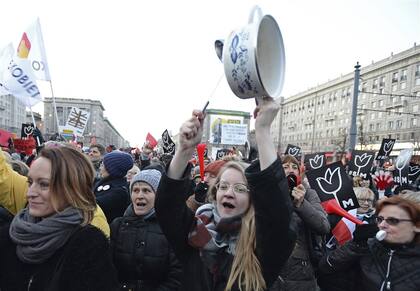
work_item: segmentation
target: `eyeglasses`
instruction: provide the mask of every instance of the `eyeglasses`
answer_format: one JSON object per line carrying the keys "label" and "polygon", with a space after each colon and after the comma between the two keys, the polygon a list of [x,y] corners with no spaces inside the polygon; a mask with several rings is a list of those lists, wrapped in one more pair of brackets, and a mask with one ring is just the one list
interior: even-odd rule
{"label": "eyeglasses", "polygon": [[216,185],[216,187],[219,191],[226,192],[231,188],[229,187],[233,187],[233,192],[236,194],[244,194],[249,192],[249,190],[246,185],[239,183],[238,183],[231,185],[229,183],[221,182]]}
{"label": "eyeglasses", "polygon": [[400,219],[392,217],[385,218],[381,216],[377,216],[376,219],[377,224],[383,223],[381,222],[384,221],[389,225],[393,225],[392,226],[398,225],[401,222],[405,221],[409,222],[413,222],[412,221],[411,219]]}
{"label": "eyeglasses", "polygon": [[367,199],[361,198],[357,200],[361,203],[367,203],[372,204],[373,202],[373,200],[371,199]]}

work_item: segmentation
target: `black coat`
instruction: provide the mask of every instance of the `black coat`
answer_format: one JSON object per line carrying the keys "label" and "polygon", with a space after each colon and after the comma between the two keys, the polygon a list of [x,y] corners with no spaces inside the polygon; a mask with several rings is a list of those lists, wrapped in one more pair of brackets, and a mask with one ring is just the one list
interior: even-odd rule
{"label": "black coat", "polygon": [[43,263],[39,264],[27,264],[20,261],[16,254],[16,245],[12,242],[8,233],[9,227],[2,227],[0,234],[0,290],[3,291],[67,291],[90,290],[94,291],[111,290],[118,290],[118,283],[115,269],[112,263],[108,241],[102,231],[90,225],[82,227],[78,227],[65,245],[55,252],[53,256]]}
{"label": "black coat", "polygon": [[117,178],[109,176],[102,179],[96,184],[94,188],[94,192],[96,197],[97,203],[103,211],[106,217],[109,224],[117,217],[122,217],[126,209],[130,203],[130,197],[126,179],[123,177]]}
{"label": "black coat", "polygon": [[[260,171],[259,162],[255,162],[245,171],[255,209],[256,227],[256,254],[261,266],[263,276],[267,286],[271,285],[276,279],[282,267],[291,253],[295,241],[296,235],[289,227],[292,211],[291,201],[287,183],[280,160],[277,160],[265,170]],[[186,169],[183,180],[174,180],[163,174],[157,193],[155,208],[160,225],[167,238],[184,267],[183,290],[199,291],[216,290],[224,290],[230,273],[233,257],[226,253],[222,253],[218,264],[219,268],[217,273],[211,274],[200,258],[199,251],[188,244],[188,235],[195,223],[194,214],[186,205],[187,193],[191,193],[191,184],[188,178],[189,169]],[[234,286],[233,290],[239,289]]]}
{"label": "black coat", "polygon": [[[321,260],[320,267],[321,272],[327,274],[333,274],[336,272],[344,272],[348,270],[354,270],[357,274],[354,290],[380,290],[383,282],[385,281],[385,286],[383,290],[404,291],[416,291],[420,290],[420,245],[418,244],[396,246],[380,242],[374,238],[369,240],[367,244],[358,244],[351,241],[333,251],[326,257]],[[388,279],[385,279],[387,271],[388,263],[390,263],[390,273]],[[388,285],[391,289],[386,289]]]}
{"label": "black coat", "polygon": [[168,290],[178,290],[180,284],[182,273],[182,268],[179,262],[176,258],[158,223],[155,214],[145,219],[139,217],[127,216],[118,218],[113,221],[111,225],[111,246],[114,264],[118,271],[118,275],[121,285],[132,286],[139,286],[132,289],[137,291]]}

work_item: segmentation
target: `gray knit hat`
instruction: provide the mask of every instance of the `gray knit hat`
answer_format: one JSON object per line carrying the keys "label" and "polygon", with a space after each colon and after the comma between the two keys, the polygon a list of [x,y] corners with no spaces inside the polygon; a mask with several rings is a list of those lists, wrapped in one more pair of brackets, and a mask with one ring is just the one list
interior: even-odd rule
{"label": "gray knit hat", "polygon": [[131,195],[132,188],[135,182],[144,182],[150,185],[155,193],[156,193],[160,180],[162,175],[160,171],[153,169],[147,169],[149,170],[144,170],[134,176],[131,181],[130,186],[130,193]]}

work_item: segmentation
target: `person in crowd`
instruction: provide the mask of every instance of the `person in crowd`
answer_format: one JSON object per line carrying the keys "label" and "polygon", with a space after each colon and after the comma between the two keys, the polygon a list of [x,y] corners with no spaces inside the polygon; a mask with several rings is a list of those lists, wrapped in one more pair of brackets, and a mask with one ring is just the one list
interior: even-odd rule
{"label": "person in crowd", "polygon": [[90,225],[93,218],[96,206],[95,199],[91,186],[94,178],[94,171],[89,159],[75,149],[68,147],[43,148],[38,157],[33,163],[29,171],[27,196],[28,206],[17,213],[10,224],[3,224],[0,230],[0,287],[1,291],[17,290],[114,290],[118,285],[115,267],[113,267],[108,239],[99,229]]}
{"label": "person in crowd", "polygon": [[220,170],[222,166],[226,164],[226,160],[217,160],[205,166],[204,173],[204,180],[197,184],[194,183],[194,189],[193,194],[189,197],[187,201],[187,205],[191,210],[195,212],[200,206],[206,203],[207,195],[209,186],[213,185]]}
{"label": "person in crowd", "polygon": [[182,268],[175,256],[157,221],[154,206],[156,192],[162,173],[155,169],[150,169],[142,171],[132,178],[130,186],[131,198],[131,203],[125,212],[123,217],[117,218],[111,223],[111,246],[114,264],[118,270],[118,274],[121,290],[143,291],[162,290],[177,290],[180,285],[182,273]]}
{"label": "person in crowd", "polygon": [[23,176],[28,176],[29,171],[29,167],[23,162],[19,160],[13,160],[9,162],[12,167],[12,169],[18,173]]}
{"label": "person in crowd", "polygon": [[366,222],[370,224],[375,224],[376,222],[375,210],[374,206],[375,200],[375,195],[371,189],[364,187],[353,187],[354,192],[356,196],[360,206],[357,210],[357,214],[356,215],[358,219]]}
{"label": "person in crowd", "polygon": [[191,172],[192,178],[193,181],[195,185],[199,184],[201,181],[200,171],[200,167],[198,165],[194,167]]}
{"label": "person in crowd", "polygon": [[[354,280],[355,286],[352,290],[389,290],[400,291],[419,290],[420,282],[419,272],[420,268],[420,208],[418,204],[397,196],[379,200],[376,207],[377,225],[364,224],[356,227],[352,240],[330,253],[321,260],[320,269],[322,273],[332,274],[336,272],[354,270],[358,273]],[[375,238],[378,228],[386,233],[385,238],[381,241]]]}
{"label": "person in crowd", "polygon": [[[329,233],[330,227],[327,216],[320,203],[320,199],[314,189],[310,189],[308,182],[301,183],[297,183],[292,189],[289,188],[291,197],[293,202],[293,225],[296,230],[297,235],[297,240],[293,251],[286,264],[280,273],[279,278],[271,290],[316,290],[317,284],[315,272],[318,262],[313,250],[313,246],[316,242],[316,236],[324,236]],[[292,175],[297,178],[301,176],[298,159],[290,155],[285,155],[282,161],[282,166],[287,177]]]}
{"label": "person in crowd", "polygon": [[[27,177],[20,174],[12,169],[10,165],[6,162],[8,157],[0,149],[0,205],[13,215],[15,215],[27,205],[27,198],[26,194],[28,191]],[[110,234],[110,230],[104,214],[101,208],[97,205],[94,213],[94,217],[90,224],[97,227],[102,230],[108,238]],[[68,145],[58,142],[50,143],[46,142],[43,148],[51,148],[67,146]]]}
{"label": "person in crowd", "polygon": [[178,148],[166,174],[162,178],[157,192],[155,208],[159,223],[168,240],[184,267],[183,290],[233,290],[254,291],[265,290],[272,285],[293,249],[296,235],[290,227],[292,211],[291,200],[289,196],[287,182],[270,135],[270,126],[279,109],[279,105],[267,96],[260,100],[255,112],[256,119],[255,123],[257,144],[259,148],[260,159],[245,169],[243,163],[233,162],[227,163],[220,171],[209,194],[210,203],[200,207],[195,214],[187,207],[185,201],[191,187],[190,170],[187,166],[196,146],[202,139],[204,114],[197,110],[193,111],[192,117],[184,123],[180,129]]}
{"label": "person in crowd", "polygon": [[106,217],[109,224],[116,218],[123,216],[124,212],[130,203],[130,197],[127,185],[127,181],[125,177],[129,169],[133,168],[133,160],[130,154],[119,151],[112,151],[104,156],[100,170],[102,178],[95,184],[94,191],[98,205],[101,207]]}
{"label": "person in crowd", "polygon": [[100,175],[100,168],[102,161],[103,157],[105,154],[105,147],[100,144],[92,144],[89,148],[89,157],[93,165],[96,172],[95,178],[96,180],[96,182],[100,180],[101,176]]}
{"label": "person in crowd", "polygon": [[413,201],[415,203],[420,204],[420,191],[403,190],[400,194],[400,197]]}
{"label": "person in crowd", "polygon": [[133,177],[139,173],[140,171],[139,167],[138,167],[135,165],[133,165],[133,167],[127,171],[126,179],[129,185]]}

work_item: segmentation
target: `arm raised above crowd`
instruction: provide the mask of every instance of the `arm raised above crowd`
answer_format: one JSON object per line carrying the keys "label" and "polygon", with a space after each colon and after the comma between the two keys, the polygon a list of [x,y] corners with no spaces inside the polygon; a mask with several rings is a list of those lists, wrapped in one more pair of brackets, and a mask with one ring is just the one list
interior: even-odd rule
{"label": "arm raised above crowd", "polygon": [[204,114],[198,110],[194,110],[191,117],[181,126],[179,136],[179,146],[172,160],[167,173],[168,177],[172,179],[181,179],[189,160],[190,160],[198,143],[200,143],[202,136],[203,132],[203,128]]}
{"label": "arm raised above crowd", "polygon": [[279,110],[280,106],[277,99],[276,101],[269,97],[264,97],[262,98],[258,98],[258,103],[257,107],[254,112],[254,116],[256,117],[255,125],[255,129],[256,139],[259,155],[260,165],[262,171],[270,166],[277,158],[277,153],[274,144],[270,135],[270,129],[271,125]]}

